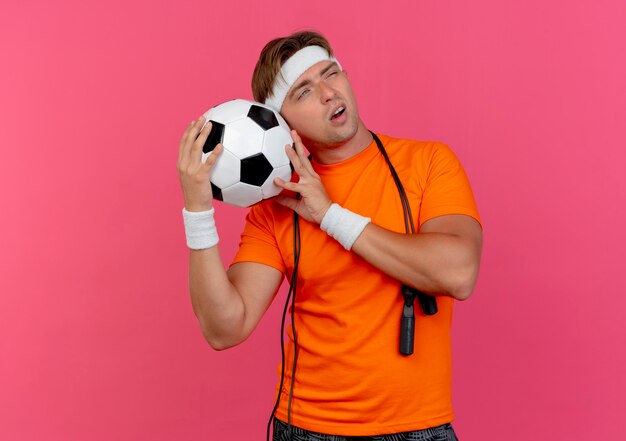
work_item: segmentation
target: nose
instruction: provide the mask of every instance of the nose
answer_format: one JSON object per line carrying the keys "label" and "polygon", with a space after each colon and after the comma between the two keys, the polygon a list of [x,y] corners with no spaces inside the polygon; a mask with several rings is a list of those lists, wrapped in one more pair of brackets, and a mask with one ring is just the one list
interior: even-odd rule
{"label": "nose", "polygon": [[335,89],[331,87],[323,81],[320,84],[319,88],[320,94],[320,98],[323,103],[330,101],[336,97],[336,93]]}

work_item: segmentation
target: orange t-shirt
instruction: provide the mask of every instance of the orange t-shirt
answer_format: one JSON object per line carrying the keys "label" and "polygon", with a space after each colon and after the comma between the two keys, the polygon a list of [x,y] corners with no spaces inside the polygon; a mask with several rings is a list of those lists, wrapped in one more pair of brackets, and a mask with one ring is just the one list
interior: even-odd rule
{"label": "orange t-shirt", "polygon": [[[291,412],[291,424],[307,430],[324,433],[357,436],[403,432],[431,427],[452,421],[450,329],[454,299],[446,296],[437,296],[439,312],[433,316],[424,316],[416,300],[415,307],[415,353],[409,356],[399,354],[399,328],[403,302],[398,281],[386,275],[343,247],[316,225],[300,219],[301,247],[295,305],[295,322],[299,348]],[[418,228],[429,219],[446,214],[463,214],[479,219],[469,182],[461,165],[450,149],[441,143],[411,141],[379,135],[403,184]],[[401,201],[387,165],[373,141],[365,150],[343,162],[330,165],[313,164],[331,199],[349,210],[372,219],[373,223],[392,231],[405,233]],[[290,278],[293,268],[293,230],[292,211],[269,199],[251,208],[234,263],[245,261],[263,263],[278,269]],[[277,418],[287,422],[287,408],[293,356],[293,337],[288,326],[285,379]]]}

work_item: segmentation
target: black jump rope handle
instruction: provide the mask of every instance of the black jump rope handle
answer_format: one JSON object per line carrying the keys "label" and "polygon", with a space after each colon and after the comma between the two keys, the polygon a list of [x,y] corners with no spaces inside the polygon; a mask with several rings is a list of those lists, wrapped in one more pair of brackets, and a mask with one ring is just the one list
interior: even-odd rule
{"label": "black jump rope handle", "polygon": [[403,285],[401,290],[404,298],[404,305],[401,319],[400,340],[399,350],[402,355],[411,355],[414,351],[415,316],[414,309],[414,301],[416,296],[425,315],[434,315],[438,311],[435,297],[423,293],[411,287]]}

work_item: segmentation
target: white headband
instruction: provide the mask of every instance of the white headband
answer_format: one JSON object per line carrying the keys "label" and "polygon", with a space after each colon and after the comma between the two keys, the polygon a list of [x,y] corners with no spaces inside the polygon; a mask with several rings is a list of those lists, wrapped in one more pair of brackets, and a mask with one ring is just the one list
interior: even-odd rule
{"label": "white headband", "polygon": [[277,111],[279,113],[289,90],[299,77],[308,69],[312,66],[322,61],[332,61],[336,63],[341,70],[341,66],[335,58],[330,56],[326,50],[319,46],[307,46],[297,52],[293,55],[283,64],[279,73],[277,74],[273,84],[272,95],[265,100],[265,104]]}

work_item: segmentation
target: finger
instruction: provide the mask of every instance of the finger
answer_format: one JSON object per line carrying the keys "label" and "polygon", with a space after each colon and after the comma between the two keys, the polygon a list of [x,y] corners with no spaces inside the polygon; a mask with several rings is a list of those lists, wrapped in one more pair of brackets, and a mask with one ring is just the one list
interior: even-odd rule
{"label": "finger", "polygon": [[181,161],[186,163],[188,165],[191,159],[191,153],[192,148],[204,121],[202,115],[199,119],[193,121],[186,134],[185,138],[183,142],[183,149]]}
{"label": "finger", "polygon": [[297,183],[286,181],[278,177],[274,178],[274,183],[279,187],[283,189],[292,191],[297,192],[298,192],[299,185]]}
{"label": "finger", "polygon": [[180,143],[181,146],[185,143],[193,126],[195,125],[196,121],[197,120],[192,120],[187,126],[181,138]]}
{"label": "finger", "polygon": [[308,158],[307,153],[301,138],[296,130],[292,130],[291,133],[295,146],[297,155],[300,160],[303,167],[311,174],[315,175],[315,172]]}
{"label": "finger", "polygon": [[191,133],[192,139],[190,151],[189,156],[191,163],[200,163],[202,156],[202,149],[210,132],[212,125],[209,120],[203,128],[202,125],[205,121],[204,117],[201,117]]}
{"label": "finger", "polygon": [[203,165],[209,172],[213,169],[217,162],[224,148],[222,144],[220,144],[222,143],[218,144],[208,156]]}
{"label": "finger", "polygon": [[194,120],[188,125],[179,142],[179,152],[178,161],[179,169],[183,164],[183,160],[187,158],[188,156],[187,140],[190,132],[196,121]]}
{"label": "finger", "polygon": [[197,137],[199,132],[203,126],[204,121],[204,117],[203,116],[193,121],[188,129],[185,134],[184,138],[184,142],[188,148],[191,145]]}
{"label": "finger", "polygon": [[288,157],[293,166],[294,170],[301,176],[301,172],[303,171],[302,162],[299,157],[297,153],[294,149],[290,144],[286,144],[288,145],[285,145],[285,150]]}
{"label": "finger", "polygon": [[297,132],[296,130],[291,130],[292,139],[294,140],[294,144],[296,152],[298,155],[300,159],[305,158],[306,158],[306,152],[301,138]]}

